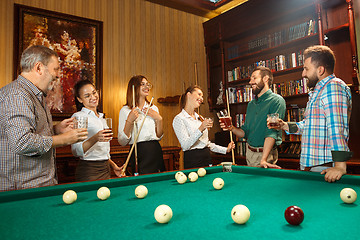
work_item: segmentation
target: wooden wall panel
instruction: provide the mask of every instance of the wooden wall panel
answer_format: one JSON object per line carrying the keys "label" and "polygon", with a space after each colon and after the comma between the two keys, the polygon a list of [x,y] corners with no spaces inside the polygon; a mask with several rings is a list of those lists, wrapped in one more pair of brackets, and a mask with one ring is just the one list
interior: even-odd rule
{"label": "wooden wall panel", "polygon": [[[157,103],[156,98],[182,94],[185,82],[186,87],[191,83],[195,83],[194,65],[197,61],[199,84],[206,90],[206,65],[202,23],[204,18],[142,0],[108,0],[104,1],[88,0],[0,0],[0,7],[0,88],[12,80],[13,38],[13,5],[16,3],[103,21],[104,36],[103,41],[103,94],[104,112],[114,119],[114,130],[117,135],[118,114],[120,109],[125,103],[125,99],[127,83],[131,76],[137,74],[142,74],[148,77],[149,81],[153,83],[154,88],[151,92],[155,99],[154,103],[158,106],[165,121],[165,133],[161,145],[179,145],[171,125],[173,117],[180,111],[177,105],[162,105]],[[208,106],[206,102],[201,108],[202,114],[209,115]],[[208,92],[204,91],[206,101]]]}

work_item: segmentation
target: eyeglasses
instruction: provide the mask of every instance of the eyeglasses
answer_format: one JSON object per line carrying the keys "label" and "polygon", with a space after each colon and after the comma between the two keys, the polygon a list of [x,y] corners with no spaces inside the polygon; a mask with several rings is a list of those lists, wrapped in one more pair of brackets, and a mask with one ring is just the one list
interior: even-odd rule
{"label": "eyeglasses", "polygon": [[152,84],[148,82],[148,83],[143,82],[139,85],[141,85],[141,87],[149,87],[147,88],[152,89],[153,85]]}
{"label": "eyeglasses", "polygon": [[99,90],[94,90],[93,92],[84,94],[83,98],[86,99],[88,99],[92,96],[98,96],[99,94]]}

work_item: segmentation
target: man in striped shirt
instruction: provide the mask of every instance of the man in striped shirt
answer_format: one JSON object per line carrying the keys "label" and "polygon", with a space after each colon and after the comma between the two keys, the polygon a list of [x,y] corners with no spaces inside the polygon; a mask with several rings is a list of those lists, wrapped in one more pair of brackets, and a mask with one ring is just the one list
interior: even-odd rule
{"label": "man in striped shirt", "polygon": [[66,119],[53,127],[50,111],[47,107],[44,98],[53,85],[54,81],[59,77],[60,68],[57,53],[43,46],[32,46],[25,50],[21,57],[21,73],[16,80],[0,89],[0,191],[12,190],[43,186],[53,185],[57,183],[55,161],[55,148],[61,146],[67,145],[87,139],[87,129],[73,129],[72,119]]}
{"label": "man in striped shirt", "polygon": [[351,158],[352,154],[348,148],[349,130],[349,123],[351,112],[351,93],[349,88],[341,79],[337,78],[334,74],[335,57],[333,52],[329,47],[320,45],[307,48],[304,52],[304,59],[305,59],[302,76],[308,79],[308,86],[311,90],[305,112],[303,121],[295,123],[291,122],[286,123],[280,120],[280,128],[291,134],[302,134],[301,146],[300,169],[325,174],[325,180],[329,182],[333,182],[340,179],[346,172],[346,161]]}

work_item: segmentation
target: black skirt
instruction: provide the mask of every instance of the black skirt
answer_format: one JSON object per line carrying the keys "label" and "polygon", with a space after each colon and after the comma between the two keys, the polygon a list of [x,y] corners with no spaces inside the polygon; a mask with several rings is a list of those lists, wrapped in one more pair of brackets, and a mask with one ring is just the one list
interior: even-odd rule
{"label": "black skirt", "polygon": [[186,169],[190,168],[207,167],[212,163],[211,158],[210,150],[209,148],[206,148],[202,149],[197,149],[189,150],[184,152],[184,168]]}
{"label": "black skirt", "polygon": [[[138,173],[141,174],[155,173],[165,171],[165,166],[163,158],[163,154],[161,146],[158,141],[154,140],[155,141],[149,141],[141,142],[137,143],[138,170]],[[136,168],[135,167],[135,149],[134,149],[131,156],[130,160],[130,164],[132,172],[133,173],[135,173]]]}

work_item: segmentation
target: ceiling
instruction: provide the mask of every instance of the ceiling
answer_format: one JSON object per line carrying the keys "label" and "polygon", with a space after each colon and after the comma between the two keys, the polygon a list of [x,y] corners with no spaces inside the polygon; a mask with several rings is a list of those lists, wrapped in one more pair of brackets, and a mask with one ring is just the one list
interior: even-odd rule
{"label": "ceiling", "polygon": [[220,0],[215,3],[210,0],[145,0],[151,2],[179,10],[190,13],[210,19],[219,15],[222,13],[227,11],[234,7],[235,7],[249,0]]}

